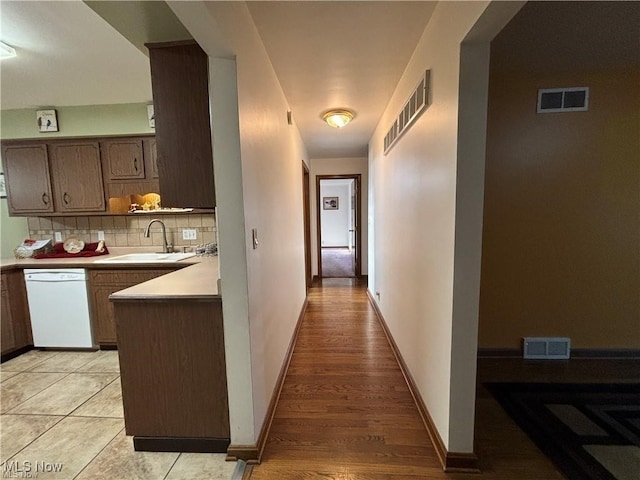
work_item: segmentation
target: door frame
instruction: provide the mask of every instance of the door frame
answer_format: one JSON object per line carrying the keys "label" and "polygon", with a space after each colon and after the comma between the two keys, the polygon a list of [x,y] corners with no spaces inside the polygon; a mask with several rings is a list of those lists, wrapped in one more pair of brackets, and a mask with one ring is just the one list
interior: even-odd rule
{"label": "door frame", "polygon": [[305,284],[307,292],[311,286],[313,279],[311,257],[311,244],[310,193],[310,171],[304,161],[302,161],[303,202],[304,247],[305,255]]}
{"label": "door frame", "polygon": [[354,268],[356,279],[361,277],[362,250],[361,219],[361,174],[341,174],[337,175],[316,175],[316,213],[317,225],[316,229],[317,255],[317,262],[318,278],[322,279],[322,260],[321,231],[322,227],[321,222],[321,211],[320,188],[321,180],[326,180],[353,179],[355,182],[356,199],[355,212],[355,220],[356,240],[355,244],[356,254],[356,259]]}

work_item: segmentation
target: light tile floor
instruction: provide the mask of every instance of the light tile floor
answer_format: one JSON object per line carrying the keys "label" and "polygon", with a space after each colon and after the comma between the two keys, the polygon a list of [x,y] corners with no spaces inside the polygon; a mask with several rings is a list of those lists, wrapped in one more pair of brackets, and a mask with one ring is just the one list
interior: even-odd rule
{"label": "light tile floor", "polygon": [[132,437],[125,436],[117,351],[79,352],[62,352],[33,350],[0,365],[0,478],[32,478],[47,479],[171,480],[190,479],[231,480],[236,464],[232,462],[225,462],[225,454],[134,452]]}

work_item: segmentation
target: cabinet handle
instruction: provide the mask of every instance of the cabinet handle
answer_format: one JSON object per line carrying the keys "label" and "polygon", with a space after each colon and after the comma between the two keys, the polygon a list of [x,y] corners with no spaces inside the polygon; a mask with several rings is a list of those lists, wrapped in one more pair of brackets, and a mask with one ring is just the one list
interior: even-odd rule
{"label": "cabinet handle", "polygon": [[42,200],[44,204],[48,206],[49,204],[49,195],[48,197],[47,193],[43,193],[42,196]]}
{"label": "cabinet handle", "polygon": [[63,195],[63,200],[66,206],[67,204],[68,206],[70,197],[66,191]]}
{"label": "cabinet handle", "polygon": [[134,167],[136,174],[138,171],[137,158],[134,158]]}

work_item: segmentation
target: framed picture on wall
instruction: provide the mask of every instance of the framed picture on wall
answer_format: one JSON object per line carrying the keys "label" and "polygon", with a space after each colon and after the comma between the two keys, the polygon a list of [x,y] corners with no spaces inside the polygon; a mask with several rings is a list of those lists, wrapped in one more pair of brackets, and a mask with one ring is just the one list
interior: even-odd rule
{"label": "framed picture on wall", "polygon": [[338,210],[339,208],[339,197],[323,197],[323,209],[326,210]]}
{"label": "framed picture on wall", "polygon": [[58,127],[57,114],[56,110],[52,109],[48,110],[38,110],[36,113],[36,119],[39,132],[55,132],[59,131]]}
{"label": "framed picture on wall", "polygon": [[6,198],[6,193],[5,178],[4,173],[0,173],[0,198]]}

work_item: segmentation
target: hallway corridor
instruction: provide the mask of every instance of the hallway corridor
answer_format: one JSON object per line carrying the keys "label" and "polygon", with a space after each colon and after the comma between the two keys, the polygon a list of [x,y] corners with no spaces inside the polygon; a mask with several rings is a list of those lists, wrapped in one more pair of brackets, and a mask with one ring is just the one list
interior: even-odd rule
{"label": "hallway corridor", "polygon": [[[325,279],[309,290],[308,303],[260,466],[248,466],[243,478],[254,480],[316,479],[333,480],[415,480],[420,479],[491,480],[560,480],[564,478],[513,422],[483,386],[478,388],[476,427],[476,450],[480,458],[481,474],[450,474],[444,473],[398,365],[363,286],[355,279]],[[503,362],[488,362],[487,368],[481,360],[479,373],[482,380],[539,375],[537,366],[523,368],[521,361],[507,362],[510,368],[504,369]],[[542,365],[544,378],[561,371],[560,379],[585,381],[583,369],[593,370],[594,364],[576,363],[576,370],[565,365]],[[618,363],[606,366],[608,374],[621,370]]]}
{"label": "hallway corridor", "polygon": [[323,286],[310,289],[308,304],[262,460],[262,464],[254,468],[251,479],[324,478],[336,479],[375,478],[425,478],[429,475],[442,475],[442,470],[404,379],[363,286],[351,287],[356,279],[324,279]]}

